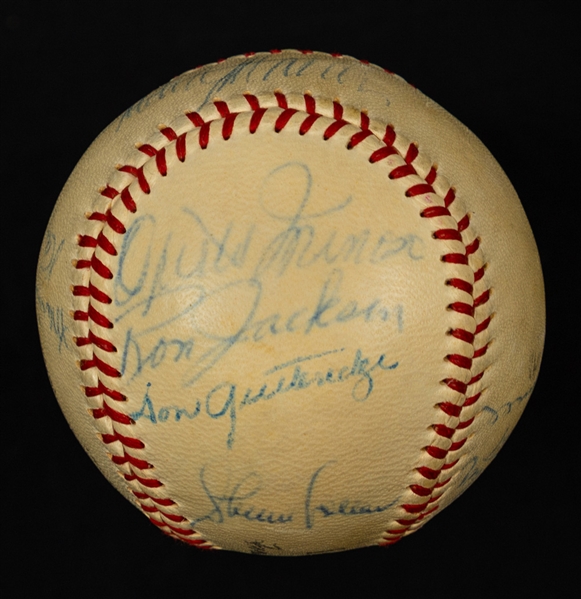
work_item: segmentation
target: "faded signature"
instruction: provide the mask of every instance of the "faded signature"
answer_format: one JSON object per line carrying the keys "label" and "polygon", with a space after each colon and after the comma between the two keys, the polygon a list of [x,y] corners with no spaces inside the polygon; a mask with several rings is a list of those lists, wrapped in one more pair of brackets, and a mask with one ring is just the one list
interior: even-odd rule
{"label": "faded signature", "polygon": [[[306,74],[310,77],[315,77],[334,80],[338,85],[343,85],[346,74],[352,69],[353,64],[338,60],[323,62],[315,58],[305,60],[304,56],[299,59],[291,56],[282,58],[277,55],[269,54],[259,57],[249,57],[236,63],[232,66],[226,63],[222,69],[219,65],[212,65],[211,69],[196,69],[170,81],[139,101],[123,113],[117,123],[117,132],[121,128],[125,121],[130,119],[136,112],[138,114],[150,105],[162,100],[166,95],[186,90],[194,83],[198,89],[205,89],[205,96],[195,110],[199,110],[205,105],[240,81],[248,83],[253,80],[264,82],[271,78],[273,74],[287,78],[299,78]],[[384,102],[390,103],[384,95]]]}
{"label": "faded signature", "polygon": [[[183,386],[191,386],[236,345],[288,334],[310,335],[313,331],[358,322],[380,325],[384,322],[401,333],[404,327],[404,307],[400,304],[390,305],[380,296],[363,301],[345,288],[345,268],[364,271],[370,264],[381,267],[397,256],[413,262],[423,259],[423,241],[412,233],[399,235],[387,229],[374,233],[368,228],[345,232],[333,224],[335,215],[342,213],[355,200],[350,195],[338,200],[327,200],[327,206],[315,206],[312,201],[313,177],[307,165],[291,161],[274,169],[266,178],[259,192],[258,205],[270,223],[263,234],[254,223],[221,222],[213,228],[191,207],[182,207],[184,222],[189,224],[189,234],[177,236],[163,228],[158,231],[156,218],[148,213],[136,218],[124,236],[114,283],[114,303],[118,311],[114,323],[132,322],[126,327],[121,360],[121,373],[131,381],[147,370],[174,363],[185,367],[181,370]],[[269,313],[264,309],[264,298],[274,282],[292,271],[305,272],[305,291],[310,297],[297,306],[286,304],[283,309]],[[289,178],[298,182],[296,196],[281,207],[278,192]],[[310,283],[308,270],[317,265],[329,266],[328,276],[316,283]],[[227,319],[204,319],[202,315],[218,313],[226,304],[238,307]],[[185,333],[175,335],[176,329]]]}
{"label": "faded signature", "polygon": [[260,497],[264,487],[261,475],[255,472],[247,474],[233,484],[225,485],[221,492],[210,483],[206,465],[201,470],[199,476],[201,486],[211,505],[211,510],[189,522],[194,529],[201,523],[207,521],[220,524],[232,519],[241,519],[251,522],[256,522],[267,525],[284,525],[293,524],[306,529],[313,529],[319,521],[331,518],[348,518],[382,513],[397,505],[400,497],[384,502],[373,502],[345,497],[338,499],[324,498],[324,493],[320,492],[321,481],[326,469],[333,465],[335,461],[330,461],[317,469],[306,482],[301,501],[303,506],[292,511],[284,512],[265,506],[265,499]]}
{"label": "faded signature", "polygon": [[192,420],[204,415],[214,420],[226,419],[229,423],[227,438],[227,447],[232,449],[235,439],[239,411],[260,402],[269,401],[283,395],[301,392],[312,387],[321,387],[331,385],[351,384],[351,398],[356,403],[366,401],[373,392],[376,374],[396,369],[399,364],[386,359],[386,355],[382,354],[373,359],[364,356],[361,349],[357,349],[351,361],[338,367],[329,367],[318,370],[309,370],[305,367],[324,356],[344,353],[344,348],[311,355],[298,357],[282,364],[277,365],[264,372],[265,380],[259,387],[254,389],[229,381],[221,382],[208,392],[204,398],[194,398],[191,402],[193,407],[187,408],[183,406],[171,405],[155,406],[149,382],[140,409],[130,414],[133,420],[145,419],[156,425],[165,423]]}
{"label": "faded signature", "polygon": [[476,480],[501,449],[510,435],[513,426],[506,426],[504,420],[506,416],[517,410],[522,411],[534,388],[534,383],[522,394],[512,400],[508,401],[497,410],[487,405],[484,406],[479,416],[485,419],[484,426],[488,428],[495,428],[498,426],[503,426],[504,430],[500,439],[496,446],[485,455],[474,455],[467,460],[459,472],[459,487],[466,487]]}

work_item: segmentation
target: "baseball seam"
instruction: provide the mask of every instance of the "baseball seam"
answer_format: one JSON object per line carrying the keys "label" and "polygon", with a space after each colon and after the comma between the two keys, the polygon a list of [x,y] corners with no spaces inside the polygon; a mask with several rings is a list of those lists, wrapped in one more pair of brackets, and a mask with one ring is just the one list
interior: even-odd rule
{"label": "baseball seam", "polygon": [[[443,205],[422,205],[420,216],[434,221],[433,238],[444,242],[459,242],[464,251],[442,253],[442,261],[449,264],[453,274],[458,275],[460,266],[469,267],[473,279],[453,275],[444,282],[465,294],[466,300],[451,303],[447,308],[452,312],[474,319],[474,331],[459,327],[451,328],[447,333],[460,341],[465,352],[445,355],[445,360],[466,375],[442,378],[441,383],[454,392],[455,400],[437,404],[439,416],[433,426],[433,441],[422,449],[413,478],[399,507],[401,515],[388,525],[378,545],[390,545],[419,527],[437,510],[458,462],[457,453],[466,443],[476,412],[466,412],[478,401],[483,391],[484,368],[478,365],[490,345],[488,329],[492,316],[488,303],[491,291],[484,283],[486,265],[483,258],[479,240],[470,228],[470,216],[459,207],[454,190],[437,172],[437,167],[423,160],[417,145],[396,134],[393,125],[382,126],[372,123],[366,113],[346,108],[337,100],[325,103],[309,94],[293,97],[276,90],[269,99],[246,93],[244,97],[247,107],[233,106],[236,102],[216,100],[207,110],[214,113],[206,116],[196,112],[185,113],[187,123],[179,127],[161,126],[160,131],[165,140],[155,146],[148,143],[137,148],[147,157],[143,165],[121,165],[117,170],[130,176],[130,183],[119,189],[109,184],[99,192],[108,204],[107,210],[86,215],[98,231],[78,236],[78,247],[87,248],[88,256],[76,261],[75,267],[84,273],[83,284],[73,286],[73,295],[87,305],[73,312],[74,320],[86,323],[86,334],[75,338],[76,346],[85,348],[91,356],[78,362],[86,381],[84,389],[96,427],[111,459],[125,480],[138,505],[148,518],[166,534],[201,548],[214,548],[213,544],[187,526],[187,519],[179,513],[179,505],[165,494],[163,483],[151,474],[154,466],[138,456],[145,444],[131,433],[134,420],[121,409],[127,398],[115,388],[114,381],[123,375],[105,357],[118,350],[107,337],[114,324],[106,315],[106,308],[113,300],[102,290],[101,279],[112,280],[115,274],[107,264],[107,259],[116,257],[118,242],[126,232],[122,217],[133,214],[139,209],[130,189],[131,182],[136,181],[142,193],[149,195],[151,188],[144,168],[152,163],[161,177],[168,174],[166,155],[168,146],[175,144],[176,157],[182,162],[187,158],[189,144],[197,131],[197,143],[202,150],[207,148],[217,130],[213,123],[221,122],[221,137],[226,141],[233,135],[236,118],[243,112],[250,112],[248,131],[251,135],[259,129],[267,110],[277,110],[273,132],[280,133],[292,122],[299,135],[305,135],[323,115],[333,120],[322,134],[327,141],[345,127],[355,125],[359,130],[350,136],[346,148],[351,150],[373,135],[382,143],[369,157],[370,163],[377,163],[391,156],[400,157],[403,163],[391,169],[388,176],[393,179],[411,180],[404,195],[420,202],[427,195],[437,196]],[[442,218],[454,220],[455,226],[438,226]]]}

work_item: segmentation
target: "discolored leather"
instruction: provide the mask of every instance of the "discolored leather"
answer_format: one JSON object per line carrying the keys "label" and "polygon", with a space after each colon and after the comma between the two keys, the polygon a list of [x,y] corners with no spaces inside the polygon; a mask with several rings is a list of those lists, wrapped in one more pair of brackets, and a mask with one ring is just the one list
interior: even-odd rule
{"label": "discolored leather", "polygon": [[392,543],[420,527],[463,492],[492,460],[519,419],[537,378],[544,337],[544,302],[542,276],[535,243],[518,197],[496,161],[468,129],[398,76],[351,58],[289,51],[236,57],[182,74],[126,111],[97,138],[77,165],[60,196],[47,229],[38,267],[37,307],[43,351],[57,399],[79,441],[109,481],[166,533],[199,546],[275,555],[297,555]]}

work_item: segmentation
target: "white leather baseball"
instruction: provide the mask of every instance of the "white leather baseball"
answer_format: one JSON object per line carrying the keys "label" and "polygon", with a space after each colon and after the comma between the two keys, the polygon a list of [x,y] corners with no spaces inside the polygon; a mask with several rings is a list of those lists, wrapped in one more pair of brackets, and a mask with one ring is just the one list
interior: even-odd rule
{"label": "white leather baseball", "polygon": [[99,136],[77,165],[57,202],[45,236],[38,269],[37,307],[43,350],[54,391],[77,438],[108,480],[166,534],[197,546],[274,555],[297,555],[390,544],[418,529],[466,489],[495,456],[519,418],[536,380],[545,335],[542,275],[534,240],[520,202],[501,168],[474,135],[439,106],[394,74],[345,56],[285,51],[236,57],[182,74],[128,109]]}

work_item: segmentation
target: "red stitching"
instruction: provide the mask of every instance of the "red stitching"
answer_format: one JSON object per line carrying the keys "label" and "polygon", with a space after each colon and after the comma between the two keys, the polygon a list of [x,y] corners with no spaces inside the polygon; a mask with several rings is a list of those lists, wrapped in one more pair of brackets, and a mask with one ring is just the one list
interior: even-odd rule
{"label": "red stitching", "polygon": [[140,469],[140,470],[144,470],[153,468],[153,465],[144,460],[140,460],[135,458],[131,456],[125,451],[123,456],[112,455],[111,460],[117,465],[123,465],[128,463]]}
{"label": "red stitching", "polygon": [[119,377],[122,375],[119,371],[102,360],[97,356],[94,353],[92,359],[84,359],[80,360],[80,370],[86,370],[96,368],[104,374],[110,377]]}
{"label": "red stitching", "polygon": [[386,145],[393,146],[394,142],[395,142],[396,136],[394,127],[390,124],[389,123],[386,127],[386,131],[382,139],[382,140]]}
{"label": "red stitching", "polygon": [[465,314],[469,316],[474,316],[474,309],[473,305],[467,304],[463,302],[454,302],[448,306],[449,309],[456,312]]}
{"label": "red stitching", "polygon": [[384,159],[391,155],[398,154],[397,150],[391,146],[385,146],[380,148],[372,153],[369,159],[369,163],[374,163]]}
{"label": "red stitching", "polygon": [[328,140],[334,136],[341,128],[348,124],[345,120],[336,120],[326,129],[323,135],[323,140]]}
{"label": "red stitching", "polygon": [[143,486],[147,488],[151,488],[152,489],[162,487],[163,485],[158,479],[142,477],[136,474],[127,474],[123,477],[129,482],[136,481]]}
{"label": "red stitching", "polygon": [[405,192],[406,197],[414,197],[418,195],[422,195],[428,193],[435,193],[433,187],[429,184],[418,184],[411,187]]}
{"label": "red stitching", "polygon": [[203,123],[199,130],[199,144],[201,149],[206,149],[209,143],[210,123]]}
{"label": "red stitching", "polygon": [[369,129],[360,131],[352,136],[348,142],[347,149],[352,149],[359,144],[368,137],[373,136],[373,134]]}
{"label": "red stitching", "polygon": [[464,280],[456,278],[446,280],[446,284],[462,290],[471,295],[472,295],[473,291],[473,285],[470,283]]}
{"label": "red stitching", "polygon": [[118,191],[108,185],[106,187],[99,191],[101,195],[110,199],[114,199],[118,194]]}
{"label": "red stitching", "polygon": [[315,114],[311,114],[303,121],[299,129],[299,134],[301,135],[305,135],[310,129],[315,122],[319,119],[321,115]]}
{"label": "red stitching", "polygon": [[88,336],[85,338],[76,338],[76,343],[78,347],[91,344],[106,352],[113,353],[117,351],[116,347],[109,341],[93,334],[93,332],[89,330]]}
{"label": "red stitching", "polygon": [[280,133],[286,126],[290,120],[298,111],[297,109],[290,109],[288,108],[283,110],[283,111],[276,120],[274,129],[276,133]]}
{"label": "red stitching", "polygon": [[84,390],[87,397],[95,397],[101,395],[105,395],[117,401],[126,401],[126,396],[119,392],[120,391],[113,390],[107,387],[100,381],[98,381],[98,387],[89,387],[85,386]]}
{"label": "red stitching", "polygon": [[260,109],[259,101],[258,100],[256,96],[251,94],[244,94],[244,97],[247,101],[251,110],[252,111],[256,111]]}
{"label": "red stitching", "polygon": [[78,240],[77,242],[80,247],[90,247],[95,248],[97,245],[97,240],[93,237],[86,235],[79,235]]}
{"label": "red stitching", "polygon": [[440,424],[437,425],[433,425],[432,429],[433,428],[437,435],[448,439],[452,437],[456,429]]}
{"label": "red stitching", "polygon": [[451,216],[451,215],[447,207],[435,206],[424,209],[419,215],[424,218],[431,218],[443,216]]}
{"label": "red stitching", "polygon": [[483,266],[474,273],[474,278],[475,282],[479,281],[484,275],[484,270],[485,272],[486,265]]}
{"label": "red stitching", "polygon": [[[177,135],[173,129],[169,127],[163,127],[159,129],[161,130],[160,131],[171,143],[171,141],[175,141],[177,137]],[[153,151],[156,152],[155,148],[153,148]],[[139,148],[141,149],[143,146]]]}
{"label": "red stitching", "polygon": [[189,113],[186,113],[186,117],[191,121],[194,126],[194,127],[199,128],[203,126],[204,125],[204,121],[201,117],[197,112],[193,112]]}
{"label": "red stitching", "polygon": [[461,368],[470,370],[472,366],[472,359],[466,357],[462,355],[455,354],[451,354],[445,357],[450,362]]}
{"label": "red stitching", "polygon": [[417,145],[412,143],[408,148],[408,150],[404,158],[405,162],[409,164],[411,164],[417,157],[419,153],[419,151]]}
{"label": "red stitching", "polygon": [[440,239],[451,240],[462,241],[462,237],[459,231],[455,229],[442,229],[434,232],[432,237],[435,239]]}
{"label": "red stitching", "polygon": [[106,221],[109,227],[114,231],[119,234],[123,234],[127,231],[124,226],[109,210],[106,214]]}
{"label": "red stitching", "polygon": [[184,162],[186,157],[186,134],[184,133],[177,137],[176,144],[176,154],[180,162]]}
{"label": "red stitching", "polygon": [[314,98],[309,94],[304,94],[305,106],[305,112],[306,112],[311,115],[315,115],[317,114],[316,109],[316,102]]}
{"label": "red stitching", "polygon": [[274,94],[277,101],[278,106],[283,109],[288,109],[288,105],[286,97],[282,92],[276,92]]}
{"label": "red stitching", "polygon": [[238,113],[233,113],[227,115],[224,119],[222,130],[222,136],[224,140],[228,140],[231,136],[234,128],[234,123]]}
{"label": "red stitching", "polygon": [[117,250],[113,245],[101,231],[96,241],[97,241],[97,245],[107,253],[113,256],[117,256]]}
{"label": "red stitching", "polygon": [[98,419],[104,417],[108,417],[112,420],[121,424],[129,425],[134,423],[133,419],[128,416],[109,407],[107,403],[103,401],[103,406],[104,407],[92,410],[94,418]]}
{"label": "red stitching", "polygon": [[[155,157],[156,167],[159,173],[163,176],[167,175],[167,166],[165,156],[166,149],[164,148],[157,150],[149,144],[142,144],[138,149],[150,157]],[[166,127],[161,130],[171,142],[177,137],[175,133],[172,129]]]}
{"label": "red stitching", "polygon": [[104,443],[107,444],[118,442],[127,447],[130,447],[134,449],[142,449],[146,446],[143,442],[138,439],[133,438],[124,436],[118,433],[112,434],[101,434]]}
{"label": "red stitching", "polygon": [[417,174],[415,168],[411,165],[407,164],[394,168],[389,174],[389,179],[397,179],[405,177],[412,175]]}
{"label": "red stitching", "polygon": [[363,131],[367,131],[369,130],[370,122],[368,115],[364,112],[361,112],[360,121],[360,127]]}
{"label": "red stitching", "polygon": [[442,403],[438,404],[439,409],[448,415],[454,417],[458,417],[462,410],[462,406],[461,406],[447,402]]}
{"label": "red stitching", "polygon": [[164,505],[162,506],[168,507],[176,504],[170,499],[165,499],[157,498],[146,493],[132,490],[132,492],[138,499],[147,500],[147,499],[151,500],[159,505]]}
{"label": "red stitching", "polygon": [[435,165],[433,165],[430,170],[428,174],[425,178],[426,182],[430,185],[432,185],[436,179],[437,175],[437,169]]}
{"label": "red stitching", "polygon": [[463,329],[454,329],[450,331],[449,330],[449,334],[469,344],[473,344],[474,340],[474,334],[470,333],[470,332]]}
{"label": "red stitching", "polygon": [[[420,504],[403,502],[400,507],[405,513],[415,516],[394,520],[402,528],[389,528],[381,545],[391,545],[436,510],[442,493],[435,494],[452,480],[453,473],[441,481],[442,473],[451,469],[458,463],[458,459],[446,462],[450,454],[462,448],[469,436],[455,440],[456,432],[468,429],[475,418],[460,419],[464,409],[476,403],[481,396],[482,390],[466,398],[468,389],[482,379],[484,371],[474,374],[468,384],[452,377],[440,382],[465,398],[461,404],[443,402],[436,406],[442,414],[459,420],[455,427],[436,422],[432,427],[439,444],[448,444],[447,449],[432,443],[423,449],[426,455],[444,462],[438,469],[423,464],[415,470],[424,480],[434,482],[429,485],[415,483],[409,486],[410,493],[427,499]],[[456,198],[454,187],[450,187],[443,198],[444,206],[431,206],[422,210],[419,215],[424,218],[450,217],[456,228],[437,228],[433,233],[433,239],[462,243],[465,253],[451,252],[443,254],[442,261],[451,264],[469,265],[470,257],[480,250],[480,238],[465,242],[462,234],[470,225],[469,213],[456,220],[449,210]],[[143,476],[136,471],[148,471],[154,468],[152,464],[131,454],[128,450],[142,450],[146,445],[139,439],[120,434],[113,426],[113,433],[102,433],[101,438],[104,444],[119,443],[123,449],[123,455],[111,454],[111,461],[120,467],[125,480],[138,482],[145,489],[160,489],[165,485],[156,478]],[[156,497],[145,491],[130,490],[152,522],[167,534],[201,548],[212,548],[206,540],[186,538],[198,533],[169,524],[185,522],[185,517],[159,509],[177,506],[174,501],[166,497]],[[419,147],[411,142],[403,155],[395,146],[397,136],[393,125],[387,125],[382,140],[384,145],[370,153],[369,163],[377,163],[393,155],[399,155],[406,164],[391,168],[389,179],[399,179],[418,174],[413,164],[419,154]],[[89,269],[104,279],[113,279],[113,272],[95,255],[98,248],[108,255],[117,256],[115,242],[102,230],[97,237],[79,234],[78,247],[93,249],[91,258],[77,260],[75,268]],[[75,320],[95,323],[106,330],[114,327],[113,323],[93,305],[93,301],[103,305],[111,304],[111,298],[91,281],[86,285],[75,285],[72,291],[74,296],[88,299],[87,310],[76,310],[73,315]],[[490,342],[474,348],[476,337],[488,329],[493,315],[488,315],[477,323],[474,333],[460,328],[451,329],[448,334],[472,347],[472,358],[459,353],[446,355],[445,359],[461,369],[472,370],[475,361],[486,354]],[[135,425],[130,416],[110,406],[105,398],[119,403],[127,400],[122,393],[105,385],[98,378],[96,386],[85,386],[86,397],[103,397],[102,406],[91,410],[94,419],[108,418],[111,422],[126,426]],[[491,290],[487,289],[474,298],[474,284],[458,277],[446,280],[445,284],[468,294],[472,301],[453,301],[447,309],[474,318],[475,310],[489,302]],[[299,110],[289,106],[289,100],[282,91],[275,91],[274,98],[280,112],[274,122],[274,132],[281,133]],[[239,112],[232,112],[226,101],[216,100],[214,106],[221,121],[221,134],[224,140],[231,139]],[[304,94],[304,117],[298,127],[299,135],[306,135],[322,115],[318,113],[316,99],[309,94]],[[129,213],[136,213],[138,206],[127,184],[120,192],[107,184],[99,193],[112,202],[118,198]],[[433,186],[438,176],[437,167],[433,164],[423,181],[409,186],[405,193],[408,198],[436,193]],[[198,133],[198,145],[205,150],[210,142],[212,120],[206,121],[195,111],[185,115]],[[259,128],[268,109],[262,106],[255,95],[245,94],[250,113],[248,132],[253,135]],[[349,123],[343,119],[345,110],[339,100],[333,100],[333,121],[323,131],[323,140],[329,140]],[[150,144],[142,144],[138,149],[154,162],[159,175],[167,176],[166,146],[157,149]],[[183,163],[188,153],[186,132],[179,135],[170,127],[164,126],[159,130],[169,143],[174,143],[178,159]],[[121,377],[120,372],[93,352],[92,358],[79,360],[81,370],[95,369],[109,377]],[[125,235],[126,226],[109,210],[88,214],[86,219],[106,224],[115,234]],[[77,346],[91,346],[106,353],[117,352],[113,343],[89,330],[86,337],[74,338]],[[360,112],[359,131],[351,135],[346,147],[351,150],[373,134],[367,113]],[[118,170],[133,177],[144,194],[151,193],[143,166],[121,165]],[[482,280],[486,269],[484,265],[473,271],[474,283]]]}
{"label": "red stitching", "polygon": [[249,129],[251,134],[254,134],[258,128],[267,109],[262,109],[258,108],[252,115]]}
{"label": "red stitching", "polygon": [[490,324],[491,320],[492,317],[487,317],[485,320],[478,324],[475,331],[475,335],[476,335],[487,329]]}
{"label": "red stitching", "polygon": [[[129,165],[121,165],[118,170],[132,175],[136,178],[141,189],[144,193],[149,194],[150,192],[150,188],[143,171],[143,167],[136,167]],[[126,204],[126,207],[132,212],[134,212],[134,209],[129,208],[129,205]],[[128,188],[126,188],[122,191],[127,191],[128,194]],[[134,204],[130,204],[134,208]]]}
{"label": "red stitching", "polygon": [[411,485],[409,488],[413,493],[419,496],[423,497],[427,496],[431,496],[432,492],[431,488],[424,487],[420,485]]}
{"label": "red stitching", "polygon": [[225,118],[229,115],[231,114],[228,106],[226,102],[222,101],[215,101],[214,104],[219,113],[220,117]]}

